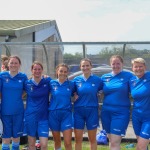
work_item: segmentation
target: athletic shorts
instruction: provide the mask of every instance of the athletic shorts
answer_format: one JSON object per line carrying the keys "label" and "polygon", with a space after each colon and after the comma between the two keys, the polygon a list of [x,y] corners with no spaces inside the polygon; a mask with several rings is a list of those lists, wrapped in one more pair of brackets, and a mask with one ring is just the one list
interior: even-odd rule
{"label": "athletic shorts", "polygon": [[37,137],[48,137],[49,135],[49,131],[48,120],[44,120],[40,121],[30,120],[32,121],[25,121],[25,129],[28,136]]}
{"label": "athletic shorts", "polygon": [[104,106],[106,107],[102,107],[101,116],[101,120],[103,129],[109,134],[113,134],[121,136],[125,136],[126,131],[129,123],[130,117],[130,109],[127,107],[108,106]]}
{"label": "athletic shorts", "polygon": [[72,111],[70,110],[56,110],[52,111],[49,111],[49,126],[52,131],[62,131],[62,132],[66,130],[71,129],[73,128],[73,124]]}
{"label": "athletic shorts", "polygon": [[16,138],[21,137],[23,134],[23,123],[24,115],[22,112],[21,114],[13,115],[2,115],[3,129],[3,134],[2,138],[12,138],[10,137]]}
{"label": "athletic shorts", "polygon": [[86,124],[87,131],[88,130],[92,130],[96,129],[99,125],[98,107],[77,107],[79,108],[74,108],[74,127],[75,129],[79,129],[83,130]]}
{"label": "athletic shorts", "polygon": [[140,115],[140,114],[133,111],[132,114],[132,123],[134,131],[136,135],[141,137],[145,139],[150,139],[150,118],[149,120],[150,116],[148,115]]}

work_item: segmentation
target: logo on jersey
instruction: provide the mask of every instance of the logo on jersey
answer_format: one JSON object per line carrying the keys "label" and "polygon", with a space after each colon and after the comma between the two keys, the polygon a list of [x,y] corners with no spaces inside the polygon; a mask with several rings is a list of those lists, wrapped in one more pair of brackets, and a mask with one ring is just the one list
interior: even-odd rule
{"label": "logo on jersey", "polygon": [[6,77],[6,83],[10,82],[9,81],[8,77],[7,79]]}
{"label": "logo on jersey", "polygon": [[48,85],[45,84],[42,86],[46,87]]}
{"label": "logo on jersey", "polygon": [[119,80],[123,81],[125,79],[122,78]]}
{"label": "logo on jersey", "polygon": [[110,80],[110,78],[108,78],[107,77],[106,82],[109,82]]}
{"label": "logo on jersey", "polygon": [[54,92],[55,91],[58,89],[57,85],[54,85],[53,88]]}
{"label": "logo on jersey", "polygon": [[23,82],[21,81],[23,80],[18,80],[19,83]]}
{"label": "logo on jersey", "polygon": [[134,86],[136,85],[136,80],[131,80],[131,85]]}
{"label": "logo on jersey", "polygon": [[146,82],[148,80],[145,79],[142,81]]}
{"label": "logo on jersey", "polygon": [[95,85],[93,82],[92,86],[94,87]]}
{"label": "logo on jersey", "polygon": [[83,86],[82,85],[82,82],[78,82],[77,85],[79,87]]}
{"label": "logo on jersey", "polygon": [[68,89],[67,87],[67,91],[70,91],[69,87]]}
{"label": "logo on jersey", "polygon": [[142,132],[142,134],[149,136],[149,134],[145,132]]}
{"label": "logo on jersey", "polygon": [[30,90],[33,91],[33,86],[31,84]]}
{"label": "logo on jersey", "polygon": [[112,75],[108,75],[104,76],[104,80],[103,78],[104,82],[110,82],[110,81],[112,77]]}

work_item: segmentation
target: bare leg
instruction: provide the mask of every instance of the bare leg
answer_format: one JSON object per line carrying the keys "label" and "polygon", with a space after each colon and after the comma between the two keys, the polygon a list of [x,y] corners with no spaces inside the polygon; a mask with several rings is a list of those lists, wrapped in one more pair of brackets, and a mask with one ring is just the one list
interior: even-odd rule
{"label": "bare leg", "polygon": [[88,134],[90,145],[90,150],[97,150],[97,146],[96,137],[97,129],[93,129],[95,130],[88,130]]}
{"label": "bare leg", "polygon": [[52,131],[53,136],[54,140],[54,146],[56,150],[60,148],[61,146],[61,139],[60,132],[54,131]]}
{"label": "bare leg", "polygon": [[46,137],[39,137],[41,146],[41,150],[47,150],[48,148],[48,138]]}
{"label": "bare leg", "polygon": [[137,141],[136,150],[146,150],[149,143],[149,139],[145,139],[141,137],[137,137]]}
{"label": "bare leg", "polygon": [[71,143],[72,139],[72,129],[68,129],[70,130],[65,130],[63,133],[64,140],[65,150],[72,150],[72,141]]}
{"label": "bare leg", "polygon": [[35,146],[36,138],[31,136],[28,136],[28,145],[29,145],[28,149],[31,150],[35,150]]}
{"label": "bare leg", "polygon": [[110,145],[110,150],[120,150],[121,149],[120,146],[122,137],[118,135],[110,134],[107,136],[109,137]]}
{"label": "bare leg", "polygon": [[75,150],[82,150],[82,146],[83,134],[83,130],[76,129],[74,130],[75,136]]}

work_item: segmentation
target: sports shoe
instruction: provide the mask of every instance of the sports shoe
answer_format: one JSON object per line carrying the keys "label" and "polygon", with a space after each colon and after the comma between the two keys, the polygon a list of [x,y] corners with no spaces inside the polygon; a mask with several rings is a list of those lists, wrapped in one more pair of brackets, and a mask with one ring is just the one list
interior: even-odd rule
{"label": "sports shoe", "polygon": [[100,145],[107,145],[108,143],[107,134],[105,130],[101,130],[96,136],[97,144]]}
{"label": "sports shoe", "polygon": [[40,144],[40,140],[36,140],[36,143],[35,144],[36,150],[40,150],[41,146]]}

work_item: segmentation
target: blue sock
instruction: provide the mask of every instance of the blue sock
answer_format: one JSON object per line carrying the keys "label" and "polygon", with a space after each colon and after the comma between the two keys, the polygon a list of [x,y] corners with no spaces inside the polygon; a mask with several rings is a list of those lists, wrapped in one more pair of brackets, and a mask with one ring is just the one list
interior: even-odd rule
{"label": "blue sock", "polygon": [[10,150],[9,144],[6,144],[2,143],[2,150]]}
{"label": "blue sock", "polygon": [[12,150],[19,150],[19,146],[20,142],[12,142]]}

